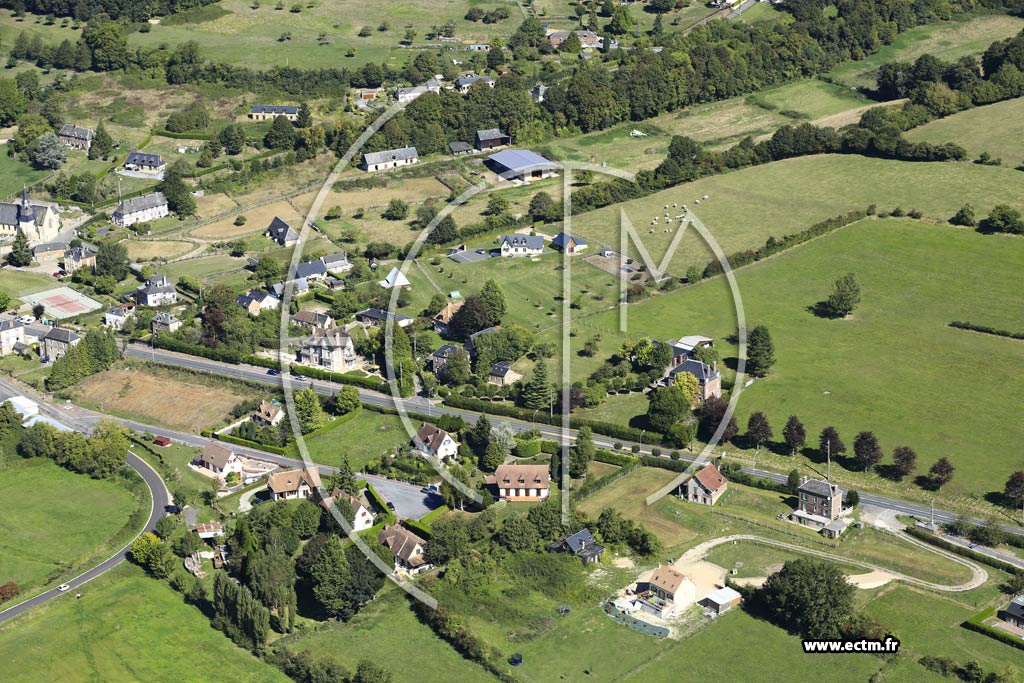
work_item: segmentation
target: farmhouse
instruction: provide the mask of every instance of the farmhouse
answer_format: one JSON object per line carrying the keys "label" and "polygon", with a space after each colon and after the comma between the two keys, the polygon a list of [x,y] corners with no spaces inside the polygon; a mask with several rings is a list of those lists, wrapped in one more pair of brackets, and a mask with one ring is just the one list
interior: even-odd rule
{"label": "farmhouse", "polygon": [[435,457],[443,462],[450,458],[454,459],[458,452],[459,444],[448,432],[432,424],[424,422],[420,427],[414,440],[415,447],[427,455]]}
{"label": "farmhouse", "polygon": [[529,150],[515,149],[505,149],[489,156],[486,165],[503,179],[525,182],[534,179],[540,179],[550,177],[558,165]]}
{"label": "farmhouse", "polygon": [[0,203],[0,242],[8,242],[13,240],[19,230],[25,235],[31,245],[56,240],[60,230],[60,221],[55,209],[49,206],[32,204],[27,198],[27,189],[23,187],[23,195],[21,201],[14,203]]}
{"label": "farmhouse", "polygon": [[705,608],[715,615],[719,615],[738,605],[742,600],[741,594],[733,588],[726,586],[707,595],[701,602]]}
{"label": "farmhouse", "polygon": [[476,150],[484,151],[504,146],[511,144],[512,139],[511,136],[501,132],[497,127],[492,129],[480,130],[476,132],[475,141]]}
{"label": "farmhouse", "polygon": [[450,302],[435,315],[432,319],[434,331],[443,336],[447,336],[450,332],[450,327],[453,319],[458,312],[464,306],[464,301]]}
{"label": "farmhouse", "polygon": [[463,155],[473,152],[473,146],[468,143],[460,141],[449,142],[449,149],[453,155]]}
{"label": "farmhouse", "polygon": [[605,549],[602,545],[598,544],[589,529],[585,528],[548,547],[550,549],[570,553],[579,558],[584,565],[598,563]]}
{"label": "farmhouse", "polygon": [[241,476],[242,470],[242,460],[228,448],[217,442],[211,441],[206,444],[202,453],[196,460],[197,465],[223,477],[233,473]]}
{"label": "farmhouse", "polygon": [[689,578],[670,565],[659,565],[652,573],[647,581],[638,583],[638,599],[643,610],[662,618],[671,618],[696,601],[696,586]]}
{"label": "farmhouse", "polygon": [[514,384],[522,379],[523,375],[512,368],[512,363],[508,361],[500,361],[493,363],[490,369],[487,381],[488,383],[500,386],[506,386]]}
{"label": "farmhouse", "polygon": [[292,316],[292,323],[305,327],[325,329],[333,326],[335,321],[328,313],[318,312],[310,310],[300,310]]}
{"label": "farmhouse", "polygon": [[727,489],[729,482],[713,463],[709,463],[686,481],[680,488],[680,497],[684,500],[711,506],[715,504],[720,497]]}
{"label": "farmhouse", "polygon": [[494,474],[486,477],[485,484],[497,486],[499,500],[512,501],[540,501],[548,498],[550,490],[549,469],[548,465],[502,465],[497,468]]}
{"label": "farmhouse", "polygon": [[848,524],[841,520],[843,492],[837,485],[831,484],[828,480],[806,479],[798,488],[798,507],[789,516],[790,521],[819,530],[826,536],[833,538],[838,537]]}
{"label": "farmhouse", "polygon": [[398,525],[386,525],[378,535],[378,542],[388,548],[395,558],[395,571],[404,571],[412,575],[417,574],[430,568],[424,557],[426,541],[407,529]]}
{"label": "farmhouse", "polygon": [[414,322],[414,319],[392,312],[375,308],[371,308],[359,312],[355,314],[356,321],[368,326],[377,328],[384,327],[389,319],[393,320],[395,325],[405,328]]}
{"label": "farmhouse", "polygon": [[251,419],[257,424],[272,427],[277,425],[282,421],[285,416],[284,410],[280,403],[276,400],[270,401],[264,400],[253,414]]}
{"label": "farmhouse", "polygon": [[58,133],[58,137],[65,146],[71,149],[86,151],[90,149],[95,133],[93,129],[81,127],[73,124],[64,124]]}
{"label": "farmhouse", "polygon": [[353,269],[353,264],[349,261],[347,252],[338,252],[324,256],[320,259],[323,263],[327,272],[338,274],[345,273]]}
{"label": "farmhouse", "polygon": [[159,173],[165,168],[165,162],[160,155],[142,152],[137,150],[129,153],[124,164],[124,169],[144,173]]}
{"label": "farmhouse", "polygon": [[280,218],[275,216],[264,234],[269,238],[281,246],[288,247],[294,246],[299,241],[299,234],[293,228]]}
{"label": "farmhouse", "polygon": [[236,302],[251,315],[256,316],[265,310],[276,310],[280,304],[280,299],[272,293],[253,290],[249,290],[244,294],[236,296]]}
{"label": "farmhouse", "polygon": [[268,120],[273,119],[279,116],[283,116],[290,121],[295,121],[298,115],[299,107],[294,105],[266,105],[258,104],[252,106],[248,117],[253,120]]}
{"label": "farmhouse", "polygon": [[499,245],[501,256],[509,258],[522,257],[530,257],[540,255],[544,249],[544,238],[538,235],[530,235],[509,234],[503,235],[499,238]]}
{"label": "farmhouse", "polygon": [[[601,36],[592,31],[586,30],[576,30],[574,32],[579,39],[584,50],[601,49],[604,41]],[[555,49],[559,49],[571,33],[567,30],[555,30],[548,32],[547,37],[549,42]]]}
{"label": "farmhouse", "polygon": [[81,340],[81,336],[66,328],[52,327],[41,340],[42,347],[41,355],[54,361],[64,356],[71,347],[76,346]]}
{"label": "farmhouse", "polygon": [[682,373],[689,373],[697,379],[698,385],[698,401],[702,402],[712,397],[721,397],[721,376],[716,366],[710,366],[696,359],[687,359],[673,367],[668,372],[665,382],[668,386],[673,383],[676,376]]}
{"label": "farmhouse", "polygon": [[152,221],[169,215],[169,208],[165,196],[160,192],[153,192],[145,195],[124,200],[117,207],[111,217],[111,222],[120,227],[126,227],[138,223]]}
{"label": "farmhouse", "polygon": [[419,160],[419,154],[415,147],[405,147],[396,149],[377,152],[363,153],[363,164],[365,171],[372,172],[387,170],[402,166],[416,164]]}
{"label": "farmhouse", "polygon": [[357,497],[353,496],[347,494],[339,488],[335,488],[329,497],[325,498],[322,503],[325,508],[329,509],[331,505],[339,501],[345,501],[353,512],[353,518],[351,522],[353,526],[354,531],[359,532],[363,531],[372,527],[375,520],[375,516],[365,494],[361,494]]}
{"label": "farmhouse", "polygon": [[141,306],[157,306],[168,305],[177,303],[177,293],[174,285],[166,275],[154,275],[147,280],[145,284],[140,286],[135,290],[134,295],[137,304]]}
{"label": "farmhouse", "polygon": [[316,469],[302,469],[300,470],[289,470],[273,473],[268,476],[268,488],[273,500],[308,499],[315,498],[321,485],[319,473]]}
{"label": "farmhouse", "polygon": [[553,239],[551,243],[552,248],[570,255],[578,254],[586,249],[588,245],[585,241],[580,238],[573,236],[568,236],[563,232],[559,232]]}
{"label": "farmhouse", "polygon": [[70,274],[75,272],[83,268],[87,268],[91,270],[95,269],[96,257],[94,252],[84,247],[71,247],[66,250],[63,255],[64,261],[64,271]]}
{"label": "farmhouse", "polygon": [[0,354],[5,356],[15,350],[15,346],[25,344],[25,327],[23,323],[13,318],[0,321]]}
{"label": "farmhouse", "polygon": [[67,248],[67,244],[60,242],[49,242],[36,245],[30,249],[35,259],[40,261],[55,260],[63,256],[64,252]]}
{"label": "farmhouse", "polygon": [[476,83],[481,81],[492,88],[495,86],[495,81],[487,76],[479,77],[472,74],[467,74],[455,80],[455,89],[462,94],[468,93],[469,89]]}
{"label": "farmhouse", "polygon": [[315,330],[312,336],[304,341],[297,354],[297,359],[300,364],[323,369],[333,372],[345,372],[357,369],[363,365],[363,359],[356,353],[352,338],[344,328],[334,327],[323,330]]}
{"label": "farmhouse", "polygon": [[172,333],[176,331],[182,327],[183,321],[172,314],[167,312],[158,312],[153,317],[151,323],[151,328],[154,335],[165,332]]}

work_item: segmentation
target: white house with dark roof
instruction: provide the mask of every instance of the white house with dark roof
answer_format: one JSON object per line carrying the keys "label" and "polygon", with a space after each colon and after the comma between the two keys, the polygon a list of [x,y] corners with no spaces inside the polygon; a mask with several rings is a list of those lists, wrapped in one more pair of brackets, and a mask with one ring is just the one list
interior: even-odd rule
{"label": "white house with dark roof", "polygon": [[440,94],[441,82],[436,78],[430,78],[421,85],[409,87],[399,87],[396,91],[396,98],[397,102],[402,103],[410,102],[427,93]]}
{"label": "white house with dark roof", "polygon": [[489,156],[486,165],[503,179],[523,182],[550,177],[558,167],[557,164],[529,150],[517,149],[505,149]]}
{"label": "white house with dark roof", "polygon": [[456,79],[454,89],[463,94],[467,93],[472,86],[478,82],[482,82],[492,88],[495,86],[495,81],[488,76],[479,77],[473,74],[467,74]]}
{"label": "white house with dark roof", "polygon": [[160,155],[135,150],[130,152],[126,159],[123,166],[127,170],[145,173],[159,173],[164,170],[166,163]]}
{"label": "white house with dark roof", "polygon": [[295,105],[274,105],[256,104],[251,107],[249,118],[253,120],[270,120],[279,116],[283,116],[290,121],[295,121],[298,115],[299,107]]}
{"label": "white house with dark roof", "polygon": [[249,290],[244,294],[236,296],[236,303],[246,310],[251,316],[258,316],[263,310],[276,310],[280,305],[280,299],[274,294],[267,292],[255,290]]}
{"label": "white house with dark roof", "polygon": [[506,234],[499,237],[499,248],[501,256],[509,258],[522,257],[530,257],[539,255],[543,253],[545,241],[543,237],[536,235]]}
{"label": "white house with dark roof", "polygon": [[122,305],[116,305],[107,309],[104,314],[104,326],[117,330],[122,330],[128,321],[134,314],[134,308]]}
{"label": "white house with dark roof", "polygon": [[141,306],[158,306],[176,304],[178,299],[175,285],[166,275],[154,275],[147,280],[145,284],[138,287],[134,293],[136,303]]}
{"label": "white house with dark roof", "polygon": [[356,313],[355,316],[356,321],[368,326],[380,328],[384,327],[389,319],[393,320],[395,325],[403,328],[412,324],[414,319],[390,311],[386,311],[376,308],[370,308]]}
{"label": "white house with dark roof", "polygon": [[324,261],[318,260],[296,264],[294,276],[298,278],[304,278],[310,282],[317,282],[325,280],[327,276],[327,270]]}
{"label": "white house with dark roof", "polygon": [[379,152],[369,152],[363,154],[363,166],[366,171],[373,172],[388,170],[398,167],[415,164],[419,162],[419,154],[415,147],[405,147]]}
{"label": "white house with dark roof", "polygon": [[551,244],[552,248],[570,255],[574,255],[584,251],[589,244],[581,238],[574,236],[568,236],[563,232],[559,232],[552,240]]}
{"label": "white house with dark roof", "polygon": [[64,124],[58,133],[58,137],[65,146],[71,149],[75,149],[84,151],[88,151],[91,147],[92,142],[95,137],[95,132],[93,129],[82,127],[72,124]]}
{"label": "white house with dark roof", "polygon": [[275,216],[268,227],[264,234],[269,238],[281,246],[288,247],[294,246],[297,242],[299,238],[299,233],[283,220]]}
{"label": "white house with dark roof", "polygon": [[420,427],[414,439],[414,446],[427,455],[434,457],[443,462],[449,458],[453,459],[458,455],[459,444],[448,432],[430,423],[423,422]]}
{"label": "white house with dark roof", "polygon": [[165,312],[158,312],[153,317],[151,321],[151,328],[154,335],[165,332],[172,333],[176,331],[182,327],[183,322],[171,313]]}
{"label": "white house with dark roof", "polygon": [[14,351],[16,346],[25,344],[25,325],[20,321],[14,318],[10,318],[0,321],[0,354],[5,356]]}
{"label": "white house with dark roof", "polygon": [[345,273],[352,270],[353,266],[348,257],[347,252],[342,251],[323,256],[320,259],[323,263],[327,272],[338,274]]}
{"label": "white house with dark roof", "polygon": [[570,553],[579,558],[584,565],[598,563],[605,549],[602,545],[598,543],[587,527],[567,537],[560,542],[553,544],[549,549]]}
{"label": "white house with dark roof", "polygon": [[155,192],[138,197],[130,198],[122,201],[115,210],[111,217],[111,222],[120,227],[126,227],[138,223],[152,221],[169,215],[169,207],[166,199],[162,192]]}

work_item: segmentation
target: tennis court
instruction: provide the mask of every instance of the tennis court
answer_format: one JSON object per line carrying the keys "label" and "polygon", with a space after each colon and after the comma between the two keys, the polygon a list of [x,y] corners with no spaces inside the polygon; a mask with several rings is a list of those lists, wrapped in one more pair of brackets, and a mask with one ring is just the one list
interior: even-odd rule
{"label": "tennis court", "polygon": [[42,304],[45,308],[45,312],[47,316],[58,319],[65,319],[96,310],[102,307],[100,303],[68,287],[64,286],[20,297],[31,305]]}

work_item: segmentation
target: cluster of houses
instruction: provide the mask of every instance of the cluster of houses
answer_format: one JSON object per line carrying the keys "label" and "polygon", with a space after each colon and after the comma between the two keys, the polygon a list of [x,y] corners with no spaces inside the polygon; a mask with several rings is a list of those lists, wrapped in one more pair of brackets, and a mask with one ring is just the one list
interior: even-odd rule
{"label": "cluster of houses", "polygon": [[64,356],[70,348],[77,345],[81,340],[81,336],[72,330],[40,322],[28,322],[25,317],[19,318],[6,318],[0,321],[0,356],[15,353],[22,355],[28,355],[34,345],[38,345],[39,354],[42,359],[56,360]]}

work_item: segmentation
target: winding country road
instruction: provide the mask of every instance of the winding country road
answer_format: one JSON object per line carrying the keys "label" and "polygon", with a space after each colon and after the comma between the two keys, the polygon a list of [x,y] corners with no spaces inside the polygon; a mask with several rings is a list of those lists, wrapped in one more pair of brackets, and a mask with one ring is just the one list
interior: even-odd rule
{"label": "winding country road", "polygon": [[145,527],[124,546],[108,559],[72,579],[65,582],[71,589],[62,592],[54,588],[34,596],[0,612],[0,624],[12,619],[33,608],[61,596],[71,596],[79,592],[81,586],[109,571],[127,559],[132,542],[143,533],[154,530],[158,521],[167,514],[167,509],[171,504],[171,497],[161,477],[151,466],[133,453],[129,452],[126,461],[128,465],[140,475],[148,487],[151,497],[151,511]]}
{"label": "winding country road", "polygon": [[722,537],[703,542],[686,551],[676,564],[691,562],[702,559],[715,547],[737,541],[751,542],[776,547],[822,558],[844,564],[862,567],[874,572],[880,572],[910,584],[942,592],[962,592],[972,590],[984,584],[988,578],[988,572],[978,565],[952,553],[933,547],[904,534],[896,534],[903,540],[949,559],[970,569],[972,573],[971,579],[964,583],[950,586],[926,581],[897,572],[887,568],[839,555],[798,545],[753,535],[737,534]]}

